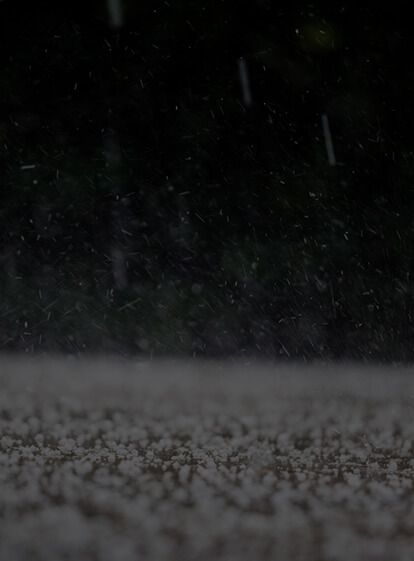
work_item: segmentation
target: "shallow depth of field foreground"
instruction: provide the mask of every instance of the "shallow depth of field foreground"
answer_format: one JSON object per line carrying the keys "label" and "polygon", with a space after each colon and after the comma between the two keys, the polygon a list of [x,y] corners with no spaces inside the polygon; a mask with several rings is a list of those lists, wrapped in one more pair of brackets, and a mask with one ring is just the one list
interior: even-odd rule
{"label": "shallow depth of field foreground", "polygon": [[118,362],[103,359],[89,362],[65,359],[14,360],[3,357],[0,368],[0,558],[10,561],[37,560],[215,560],[348,560],[412,560],[414,547],[414,373],[411,369],[333,366],[295,366],[264,364],[177,362]]}

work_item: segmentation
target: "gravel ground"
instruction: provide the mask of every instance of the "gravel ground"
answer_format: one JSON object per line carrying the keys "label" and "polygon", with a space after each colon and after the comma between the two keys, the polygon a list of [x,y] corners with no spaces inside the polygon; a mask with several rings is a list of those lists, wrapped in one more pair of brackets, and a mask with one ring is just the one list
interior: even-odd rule
{"label": "gravel ground", "polygon": [[87,361],[63,359],[13,359],[3,356],[0,369],[0,559],[9,561],[66,560],[116,561],[157,560],[324,561],[414,560],[414,373],[411,369],[332,365],[297,366],[284,364],[188,362],[116,362],[110,359]]}

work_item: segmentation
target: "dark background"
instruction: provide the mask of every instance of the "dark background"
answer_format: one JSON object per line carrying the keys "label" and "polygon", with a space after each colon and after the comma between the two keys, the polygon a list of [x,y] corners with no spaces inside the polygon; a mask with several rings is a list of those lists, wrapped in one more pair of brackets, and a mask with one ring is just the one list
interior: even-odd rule
{"label": "dark background", "polygon": [[[407,362],[413,358],[413,155],[412,110],[414,70],[406,60],[413,47],[412,19],[394,7],[369,9],[353,4],[253,1],[123,1],[123,25],[112,25],[105,0],[27,4],[8,0],[1,2],[0,184],[0,348],[10,351],[92,353],[98,351],[133,355],[233,356],[360,359]],[[321,119],[326,114],[332,134],[336,165],[329,165]],[[252,103],[244,98],[239,64],[248,71]]]}

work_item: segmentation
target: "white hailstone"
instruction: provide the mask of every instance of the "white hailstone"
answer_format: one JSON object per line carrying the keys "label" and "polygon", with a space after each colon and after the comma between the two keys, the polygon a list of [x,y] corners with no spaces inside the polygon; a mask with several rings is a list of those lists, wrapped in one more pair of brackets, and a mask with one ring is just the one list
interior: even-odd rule
{"label": "white hailstone", "polygon": [[20,449],[20,453],[23,458],[28,459],[34,459],[35,455],[35,451],[36,453],[38,452],[38,448],[33,445],[29,445],[31,446],[21,446]]}
{"label": "white hailstone", "polygon": [[178,476],[181,484],[185,484],[188,480],[190,475],[191,469],[192,468],[188,465],[183,465],[179,470]]}
{"label": "white hailstone", "polygon": [[7,436],[3,436],[0,440],[0,444],[3,449],[5,449],[12,448],[15,442],[13,438],[11,436],[5,435]]}
{"label": "white hailstone", "polygon": [[174,455],[171,459],[181,463],[185,461],[185,456],[183,452],[179,452],[179,453]]}
{"label": "white hailstone", "polygon": [[86,440],[86,439],[85,435],[81,434],[76,437],[76,443],[78,447],[82,447]]}
{"label": "white hailstone", "polygon": [[35,460],[37,465],[42,466],[44,466],[45,462],[45,458],[43,454],[41,455],[38,454]]}
{"label": "white hailstone", "polygon": [[58,446],[59,450],[60,450],[65,453],[69,453],[70,452],[75,448],[76,444],[75,440],[71,438],[64,438],[59,441]]}
{"label": "white hailstone", "polygon": [[74,463],[73,467],[75,471],[75,473],[81,476],[83,476],[87,475],[93,471],[93,465],[90,461],[87,461],[83,462],[78,462]]}
{"label": "white hailstone", "polygon": [[307,474],[304,472],[297,472],[296,475],[297,480],[300,482],[302,482],[306,480],[307,478]]}
{"label": "white hailstone", "polygon": [[22,437],[27,437],[30,432],[30,428],[28,424],[26,422],[22,422],[17,425],[16,430],[17,434]]}
{"label": "white hailstone", "polygon": [[79,446],[79,445],[73,450],[73,454],[78,457],[84,458],[86,455],[86,450],[83,446]]}
{"label": "white hailstone", "polygon": [[411,479],[407,477],[404,477],[400,479],[400,484],[403,489],[409,489],[412,487],[412,483]]}
{"label": "white hailstone", "polygon": [[398,465],[396,460],[394,459],[392,459],[388,464],[388,471],[391,472],[396,472],[398,469]]}
{"label": "white hailstone", "polygon": [[116,447],[115,452],[117,456],[117,457],[122,458],[126,457],[128,454],[128,450],[123,445],[119,445],[121,446]]}

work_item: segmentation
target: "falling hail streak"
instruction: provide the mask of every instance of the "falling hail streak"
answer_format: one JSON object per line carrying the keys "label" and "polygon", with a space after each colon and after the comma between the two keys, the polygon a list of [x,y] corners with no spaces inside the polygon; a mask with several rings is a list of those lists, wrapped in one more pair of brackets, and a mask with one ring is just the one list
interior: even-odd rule
{"label": "falling hail streak", "polygon": [[336,160],[334,150],[331,133],[329,125],[329,122],[327,114],[323,114],[321,115],[323,134],[324,134],[326,150],[327,151],[328,161],[329,165],[334,166],[336,165]]}
{"label": "falling hail streak", "polygon": [[107,0],[108,14],[109,18],[109,22],[112,28],[117,29],[121,28],[123,24],[123,15],[122,4],[121,0]]}
{"label": "falling hail streak", "polygon": [[252,103],[252,98],[249,81],[247,66],[245,60],[241,57],[238,62],[239,66],[239,73],[242,90],[243,96],[243,101],[245,106],[249,107]]}

